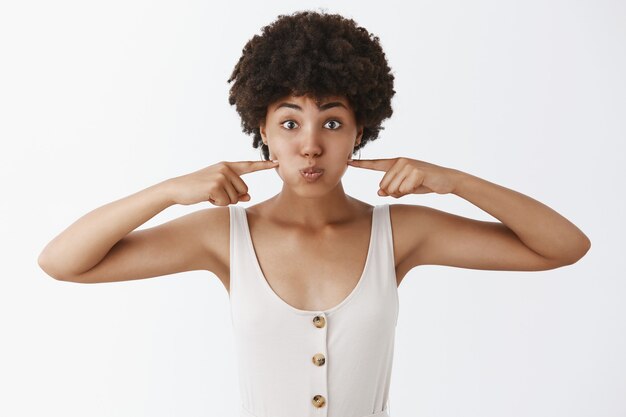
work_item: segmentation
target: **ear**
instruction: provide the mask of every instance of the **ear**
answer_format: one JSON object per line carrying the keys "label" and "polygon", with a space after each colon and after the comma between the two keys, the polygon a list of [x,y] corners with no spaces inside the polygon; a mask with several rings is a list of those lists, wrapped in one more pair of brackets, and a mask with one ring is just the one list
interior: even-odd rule
{"label": "ear", "polygon": [[364,131],[364,126],[360,125],[362,126],[358,126],[357,135],[356,139],[355,146],[359,144],[360,144]]}
{"label": "ear", "polygon": [[259,128],[263,143],[266,145],[267,145],[267,140],[265,128],[265,121],[261,121]]}

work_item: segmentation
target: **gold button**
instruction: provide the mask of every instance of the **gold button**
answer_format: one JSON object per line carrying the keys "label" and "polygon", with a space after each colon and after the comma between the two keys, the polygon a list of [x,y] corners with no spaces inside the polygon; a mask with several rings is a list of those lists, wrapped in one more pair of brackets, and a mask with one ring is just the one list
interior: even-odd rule
{"label": "gold button", "polygon": [[325,356],[321,353],[317,353],[319,354],[315,354],[312,358],[312,362],[317,366],[321,366],[325,364]]}
{"label": "gold button", "polygon": [[326,321],[324,317],[318,315],[313,318],[313,322],[315,326],[319,328],[323,328],[325,325]]}
{"label": "gold button", "polygon": [[312,400],[314,406],[318,408],[322,407],[325,405],[326,401],[326,399],[321,395],[315,395]]}

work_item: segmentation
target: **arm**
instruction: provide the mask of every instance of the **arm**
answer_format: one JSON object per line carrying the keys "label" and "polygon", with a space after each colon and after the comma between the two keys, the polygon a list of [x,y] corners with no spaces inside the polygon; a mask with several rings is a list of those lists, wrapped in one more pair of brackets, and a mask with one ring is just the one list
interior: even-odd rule
{"label": "arm", "polygon": [[586,235],[565,218],[547,206],[523,194],[459,171],[453,171],[454,187],[452,193],[463,198],[489,213],[502,222],[479,221],[421,206],[406,206],[397,208],[399,222],[406,225],[403,231],[398,232],[408,244],[406,264],[409,268],[423,264],[445,265],[472,269],[530,271],[547,270],[575,263],[589,250],[590,242]]}
{"label": "arm", "polygon": [[381,181],[379,195],[389,195],[396,198],[409,193],[425,193],[436,192],[440,194],[452,193],[463,198],[497,218],[501,222],[490,222],[471,219],[422,206],[412,205],[393,205],[394,229],[394,240],[398,241],[400,248],[396,262],[406,270],[421,264],[433,264],[475,269],[498,270],[547,270],[574,263],[590,249],[590,241],[584,233],[565,218],[547,206],[523,194],[460,171],[406,158],[380,160],[351,162],[357,166],[388,171]]}
{"label": "arm", "polygon": [[[39,256],[38,263],[45,272],[56,279],[75,282],[88,283],[118,281],[153,277],[191,270],[206,270],[214,272],[224,283],[229,274],[229,210],[226,206],[250,199],[247,186],[240,176],[254,171],[277,168],[277,163],[270,161],[222,161],[191,173],[167,180],[92,211],[80,218],[47,245]],[[174,204],[190,205],[207,201],[222,207],[196,211],[155,227],[143,230],[133,230],[166,208]]]}
{"label": "arm", "polygon": [[77,275],[90,269],[103,259],[112,247],[126,235],[162,211],[173,204],[166,189],[166,182],[162,182],[133,194],[100,207],[86,214],[77,220],[45,246],[38,259],[39,264],[45,272],[58,279],[65,276]]}
{"label": "arm", "polygon": [[[581,230],[564,217],[546,205],[523,194],[455,169],[455,187],[453,193],[477,206],[502,222],[500,234],[505,233],[510,236],[514,236],[528,248],[542,257],[565,265],[574,263],[584,256],[591,246],[591,242]],[[509,230],[504,231],[503,225]]]}
{"label": "arm", "polygon": [[[83,283],[111,282],[153,277],[191,270],[223,271],[224,230],[228,227],[228,212],[220,208],[200,210],[148,229],[134,230],[166,208],[174,204],[170,194],[170,182],[165,181],[93,210],[80,218],[46,245],[38,259],[39,266],[49,275],[59,280]],[[211,241],[206,238],[207,232],[213,233]]]}

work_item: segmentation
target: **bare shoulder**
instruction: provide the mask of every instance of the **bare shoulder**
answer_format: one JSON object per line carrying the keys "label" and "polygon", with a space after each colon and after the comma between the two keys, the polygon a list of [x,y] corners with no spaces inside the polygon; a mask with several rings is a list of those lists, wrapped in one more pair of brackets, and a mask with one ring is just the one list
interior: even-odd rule
{"label": "bare shoulder", "polygon": [[230,217],[229,206],[201,209],[201,214],[198,218],[197,228],[198,232],[202,235],[206,250],[207,255],[205,269],[215,274],[228,289],[230,262],[230,247]]}
{"label": "bare shoulder", "polygon": [[[429,215],[427,207],[419,205],[397,204],[390,204],[389,207],[394,239],[394,246],[396,257],[396,264],[401,263],[406,257],[409,251],[421,242],[426,235],[427,228],[426,225]],[[420,223],[425,227],[416,228],[412,226]]]}
{"label": "bare shoulder", "polygon": [[503,223],[496,221],[486,221],[469,218],[424,206],[414,205],[394,205],[390,209],[392,213],[393,230],[396,234],[398,257],[397,268],[406,272],[417,265],[440,265],[461,268],[486,270],[525,271],[535,271],[551,269],[570,264],[568,260],[546,258],[530,248],[510,229]]}
{"label": "bare shoulder", "polygon": [[[396,270],[399,283],[407,272],[415,266],[410,260],[412,255],[419,247],[425,239],[428,231],[427,227],[429,214],[427,207],[419,205],[399,204],[389,204],[390,217],[391,221],[394,247],[394,254]],[[422,225],[422,227],[415,227],[415,225]]]}
{"label": "bare shoulder", "polygon": [[397,253],[396,266],[400,265],[409,269],[422,264],[431,264],[430,259],[425,259],[424,255],[433,236],[442,236],[447,229],[457,229],[463,225],[458,222],[485,223],[422,205],[406,204],[390,204],[390,215],[394,237],[395,249]]}

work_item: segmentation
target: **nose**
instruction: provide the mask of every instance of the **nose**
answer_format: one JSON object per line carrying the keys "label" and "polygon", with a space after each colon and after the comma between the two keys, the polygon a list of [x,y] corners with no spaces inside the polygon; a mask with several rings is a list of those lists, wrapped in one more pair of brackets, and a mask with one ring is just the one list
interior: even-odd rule
{"label": "nose", "polygon": [[302,133],[304,134],[302,136],[301,152],[303,156],[312,157],[319,156],[322,152],[320,133],[314,128],[312,128]]}

